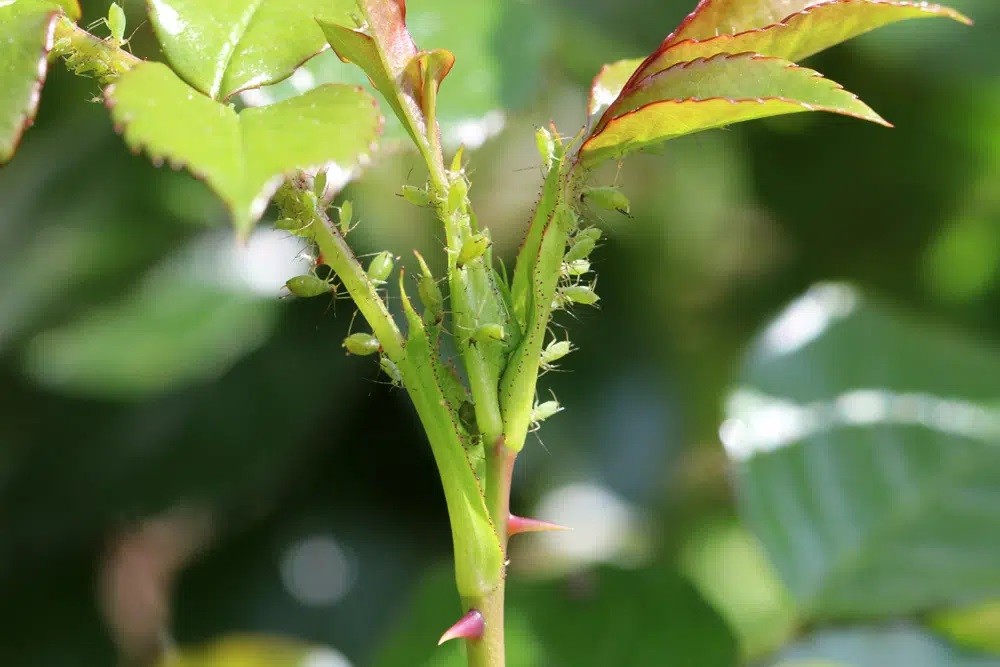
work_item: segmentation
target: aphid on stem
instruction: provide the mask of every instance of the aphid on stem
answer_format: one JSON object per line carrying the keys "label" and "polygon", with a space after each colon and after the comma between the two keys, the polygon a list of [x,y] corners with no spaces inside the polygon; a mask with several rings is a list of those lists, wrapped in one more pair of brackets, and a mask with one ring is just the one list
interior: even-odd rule
{"label": "aphid on stem", "polygon": [[560,340],[553,339],[541,352],[540,361],[540,368],[544,371],[548,371],[557,368],[556,362],[560,360],[575,350],[571,343],[568,339]]}
{"label": "aphid on stem", "polygon": [[376,254],[369,263],[366,273],[373,283],[377,285],[382,285],[386,283],[394,267],[394,259],[392,254],[388,251],[383,251]]}
{"label": "aphid on stem", "polygon": [[297,297],[304,298],[310,298],[326,294],[337,295],[337,285],[333,276],[326,279],[321,278],[313,273],[296,276],[287,280],[285,286],[289,293]]}
{"label": "aphid on stem", "polygon": [[349,335],[345,338],[342,344],[348,354],[360,356],[366,356],[382,351],[381,345],[376,337],[370,334],[360,332]]}
{"label": "aphid on stem", "polygon": [[539,430],[542,422],[563,410],[563,408],[556,398],[553,392],[550,390],[553,399],[540,403],[536,401],[531,411],[530,418],[531,427],[528,432],[535,432]]}

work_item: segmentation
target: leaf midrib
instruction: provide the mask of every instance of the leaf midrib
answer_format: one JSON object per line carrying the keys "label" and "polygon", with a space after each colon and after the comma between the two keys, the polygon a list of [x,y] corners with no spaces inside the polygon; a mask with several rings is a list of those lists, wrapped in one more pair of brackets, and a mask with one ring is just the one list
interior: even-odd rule
{"label": "leaf midrib", "polygon": [[247,9],[229,33],[229,39],[224,42],[224,46],[231,46],[227,51],[223,51],[222,56],[214,73],[213,80],[209,91],[212,98],[217,99],[226,74],[239,47],[259,9],[266,0],[251,0],[252,4]]}

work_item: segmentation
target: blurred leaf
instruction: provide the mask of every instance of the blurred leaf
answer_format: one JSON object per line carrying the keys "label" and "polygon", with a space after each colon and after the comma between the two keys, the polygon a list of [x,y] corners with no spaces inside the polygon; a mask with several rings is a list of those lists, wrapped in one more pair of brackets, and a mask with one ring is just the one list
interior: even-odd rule
{"label": "blurred leaf", "polygon": [[[443,46],[455,55],[456,63],[439,93],[438,116],[445,142],[451,145],[477,146],[504,127],[503,111],[523,106],[537,89],[542,71],[539,62],[548,46],[551,32],[548,17],[535,2],[471,3],[460,0],[423,1],[407,5],[407,26],[417,45],[426,49]],[[333,52],[325,52],[305,63],[294,76],[280,83],[247,93],[243,99],[254,105],[281,100],[309,90],[322,83],[341,82],[369,84],[359,67],[341,62]],[[397,121],[389,119],[386,132],[388,138],[402,139],[405,135]],[[518,35],[516,42],[509,39],[508,35]]]}
{"label": "blurred leaf", "polygon": [[318,647],[283,639],[247,635],[229,637],[203,647],[182,650],[163,661],[159,667],[349,667],[347,660],[338,652],[328,648]]}
{"label": "blurred leaf", "polygon": [[932,615],[929,620],[930,626],[960,646],[987,651],[1000,655],[1000,601],[994,600],[976,606],[939,612]]}
{"label": "blurred leaf", "polygon": [[229,207],[238,230],[244,234],[263,213],[269,199],[286,175],[298,168],[317,167],[331,164],[348,173],[371,152],[382,123],[373,99],[357,87],[330,84],[278,104],[235,112],[231,107],[203,96],[182,82],[167,66],[157,63],[146,63],[127,73],[106,92],[115,123],[124,128],[125,141],[135,150],[146,150],[154,162],[168,161],[171,165],[182,166],[207,182]]}
{"label": "blurred leaf", "polygon": [[838,113],[888,125],[885,121],[855,96],[816,72],[779,59],[747,54],[733,55],[721,54],[715,57],[679,64],[648,78],[613,104],[598,127],[581,149],[583,163],[593,165],[683,135],[757,118],[815,110]]}
{"label": "blurred leaf", "polygon": [[59,15],[59,4],[42,0],[19,0],[11,4],[0,5],[0,42],[4,43],[4,54],[0,70],[0,163],[5,162],[13,156],[24,130],[33,123],[39,102],[41,89],[48,67],[47,55],[51,48],[54,25]]}
{"label": "blurred leaf", "polygon": [[[660,566],[647,569],[626,571],[606,566],[568,579],[529,583],[508,577],[507,606],[507,642],[508,664],[523,667],[606,667],[610,665],[696,665],[700,667],[731,667],[736,661],[736,646],[725,625],[688,582],[668,567]],[[374,663],[376,667],[461,667],[464,663],[462,642],[450,642],[439,648],[434,646],[436,639],[462,613],[450,570],[438,570],[419,586],[411,603],[401,615],[403,622]]]}
{"label": "blurred leaf", "polygon": [[817,617],[900,614],[1000,593],[1000,534],[994,529],[1000,519],[1000,497],[995,480],[1000,479],[1000,355],[996,350],[931,330],[867,303],[847,286],[818,286],[795,302],[771,324],[751,350],[729,405],[721,436],[736,467],[742,510],[806,615]]}
{"label": "blurred leaf", "polygon": [[922,667],[998,667],[1000,660],[981,654],[974,654],[958,650],[911,625],[901,625],[834,629],[819,632],[798,642],[782,652],[782,661],[775,663],[780,667]]}
{"label": "blurred leaf", "polygon": [[613,567],[602,567],[566,580],[522,585],[515,583],[509,593],[511,615],[524,616],[544,647],[546,667],[605,667],[609,665],[696,665],[700,667],[731,667],[737,660],[736,644],[722,619],[675,570],[661,564],[638,570],[624,570]]}
{"label": "blurred leaf", "polygon": [[739,639],[744,657],[753,658],[772,652],[784,644],[794,633],[798,621],[795,607],[788,593],[781,584],[757,541],[736,519],[724,522],[715,522],[700,526],[684,546],[681,557],[684,572],[727,621]]}
{"label": "blurred leaf", "polygon": [[315,17],[320,16],[347,23],[356,10],[354,0],[220,0],[205,3],[201,0],[148,0],[150,18],[163,50],[174,69],[193,87],[215,99],[223,100],[239,91],[278,81],[290,75],[296,67],[325,47],[325,41],[315,22]]}
{"label": "blurred leaf", "polygon": [[[81,319],[43,333],[33,339],[25,350],[27,371],[41,384],[72,393],[135,400],[193,383],[215,379],[246,354],[265,341],[275,323],[277,301],[268,302],[224,282],[214,284],[198,273],[203,267],[176,261],[151,273],[142,284],[121,303],[90,311]],[[222,265],[223,253],[216,253],[208,259]]]}
{"label": "blurred leaf", "polygon": [[994,205],[994,210],[972,211],[958,218],[942,229],[928,249],[925,257],[926,281],[936,296],[950,302],[961,302],[980,297],[991,289],[1000,270],[1000,202]]}

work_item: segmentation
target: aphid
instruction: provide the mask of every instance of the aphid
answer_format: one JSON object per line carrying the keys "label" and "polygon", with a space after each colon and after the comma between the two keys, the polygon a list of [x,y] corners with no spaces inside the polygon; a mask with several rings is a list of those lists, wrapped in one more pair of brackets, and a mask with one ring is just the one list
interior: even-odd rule
{"label": "aphid", "polygon": [[288,232],[295,236],[306,238],[312,238],[311,222],[302,223],[299,219],[287,218],[279,218],[274,224],[275,229]]}
{"label": "aphid", "polygon": [[326,169],[320,169],[316,174],[313,180],[313,192],[320,200],[326,195],[328,180],[328,173]]}
{"label": "aphid", "polygon": [[437,283],[422,256],[419,252],[414,251],[421,269],[421,274],[418,278],[418,293],[425,309],[424,318],[428,324],[436,324],[441,322],[444,316],[443,303],[443,295]]}
{"label": "aphid", "polygon": [[387,357],[382,355],[379,360],[380,369],[389,377],[392,386],[397,387],[402,387],[403,383],[403,377],[397,365]]}
{"label": "aphid", "polygon": [[564,257],[564,262],[570,264],[577,260],[586,259],[596,247],[597,242],[601,237],[601,230],[595,227],[591,227],[580,231],[573,237],[573,243],[567,251]]}
{"label": "aphid", "polygon": [[366,271],[369,278],[375,283],[380,285],[385,283],[394,268],[394,260],[392,254],[387,251],[382,251],[374,256],[370,262]]}
{"label": "aphid", "polygon": [[535,133],[536,146],[546,171],[551,168],[555,154],[555,142],[550,131],[543,127],[539,127]]}
{"label": "aphid", "polygon": [[600,298],[590,285],[570,285],[560,289],[560,296],[567,301],[577,304],[586,305],[594,305],[598,302]]}
{"label": "aphid", "polygon": [[575,259],[569,262],[564,262],[561,267],[561,274],[565,277],[579,277],[589,272],[591,267],[590,262],[586,259]]}
{"label": "aphid", "polygon": [[602,187],[592,187],[586,188],[582,191],[580,196],[581,200],[592,204],[600,208],[611,211],[616,211],[626,216],[630,215],[630,203],[628,199],[617,187],[609,186]]}
{"label": "aphid", "polygon": [[484,254],[491,244],[491,240],[482,233],[478,233],[467,237],[463,243],[457,259],[457,264],[461,267],[480,257]]}
{"label": "aphid", "polygon": [[555,367],[554,364],[572,352],[574,348],[569,340],[552,340],[541,352],[540,361],[540,365],[543,370],[550,370]]}
{"label": "aphid", "polygon": [[447,202],[447,211],[450,213],[457,211],[464,203],[468,194],[468,183],[463,175],[460,172],[451,182],[449,188]]}
{"label": "aphid", "polygon": [[475,436],[479,435],[480,431],[476,417],[474,404],[468,401],[463,401],[460,405],[457,414],[459,421],[468,434]]}
{"label": "aphid", "polygon": [[345,338],[342,345],[349,354],[360,356],[367,356],[375,353],[381,351],[381,346],[377,338],[370,334],[358,332],[350,335]]}
{"label": "aphid", "polygon": [[540,403],[536,401],[530,413],[530,421],[532,425],[532,431],[538,431],[542,422],[563,410],[563,408],[553,395],[553,400],[551,400]]}
{"label": "aphid", "polygon": [[123,8],[116,3],[112,3],[109,7],[107,16],[99,19],[90,24],[87,28],[92,31],[99,26],[103,25],[107,27],[110,34],[106,41],[114,48],[119,48],[128,43],[128,41],[125,37],[126,24],[127,20]]}
{"label": "aphid", "polygon": [[338,227],[342,235],[346,236],[353,228],[351,224],[353,216],[353,204],[351,200],[345,200],[340,206],[338,210]]}
{"label": "aphid", "polygon": [[417,206],[429,206],[431,203],[431,198],[426,188],[419,188],[415,186],[407,185],[403,185],[401,189],[401,194],[404,199],[410,203]]}
{"label": "aphid", "polygon": [[454,172],[460,172],[462,169],[462,162],[464,155],[464,144],[460,145],[452,159],[450,171]]}
{"label": "aphid", "polygon": [[474,332],[472,337],[474,341],[478,343],[495,342],[503,342],[506,338],[506,333],[504,328],[501,324],[495,323],[490,323],[479,326]]}
{"label": "aphid", "polygon": [[285,284],[286,287],[290,293],[298,297],[305,298],[315,297],[325,294],[336,294],[337,287],[333,279],[325,280],[313,274],[304,274],[289,279]]}

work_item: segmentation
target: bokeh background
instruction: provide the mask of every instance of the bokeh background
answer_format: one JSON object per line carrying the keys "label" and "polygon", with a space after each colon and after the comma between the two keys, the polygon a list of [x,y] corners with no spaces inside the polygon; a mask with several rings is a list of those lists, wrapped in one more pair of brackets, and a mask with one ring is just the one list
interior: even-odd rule
{"label": "bokeh background", "polygon": [[[681,139],[600,173],[598,183],[620,183],[633,201],[634,218],[591,212],[608,237],[595,254],[602,307],[559,320],[578,350],[540,383],[566,406],[531,439],[515,473],[514,508],[573,526],[572,534],[519,538],[511,557],[511,665],[732,665],[822,659],[844,665],[999,665],[984,648],[999,637],[1000,529],[1000,3],[954,0],[978,22],[973,29],[937,19],[893,26],[812,58],[808,64],[857,93],[897,127],[893,131],[819,113],[755,123]],[[148,664],[164,641],[186,651],[191,665],[305,665],[327,667],[454,664],[456,654],[431,647],[459,609],[448,582],[450,540],[443,500],[428,448],[404,394],[386,383],[371,360],[345,357],[339,344],[353,319],[348,301],[279,299],[284,280],[307,269],[295,240],[264,225],[245,247],[236,244],[220,205],[200,182],[130,154],[112,128],[95,84],[53,66],[38,119],[12,163],[0,170],[0,665],[35,667]],[[581,127],[588,83],[603,62],[645,54],[692,8],[692,0],[519,0],[506,3],[411,0],[409,20],[421,46],[453,48],[459,61],[441,94],[447,139],[479,146],[468,160],[473,200],[509,266],[541,183],[532,129],[551,120],[567,135]],[[421,184],[424,172],[412,155],[389,146],[363,177],[345,190],[362,222],[350,237],[360,254],[388,249],[407,259],[414,247],[438,260],[440,232],[431,218],[394,195],[402,183]],[[867,395],[869,412],[818,434],[787,410],[847,392],[882,387],[946,399],[932,420]],[[902,486],[888,488],[865,460],[836,453],[893,446]],[[136,54],[159,57],[140,2],[126,2]],[[84,1],[85,21],[104,16],[108,3]],[[788,324],[801,312],[842,328]],[[785,355],[776,361],[767,341],[784,331]],[[781,407],[744,404],[766,394],[787,399]],[[937,613],[967,603],[979,611]],[[939,510],[961,496],[964,509]]]}

